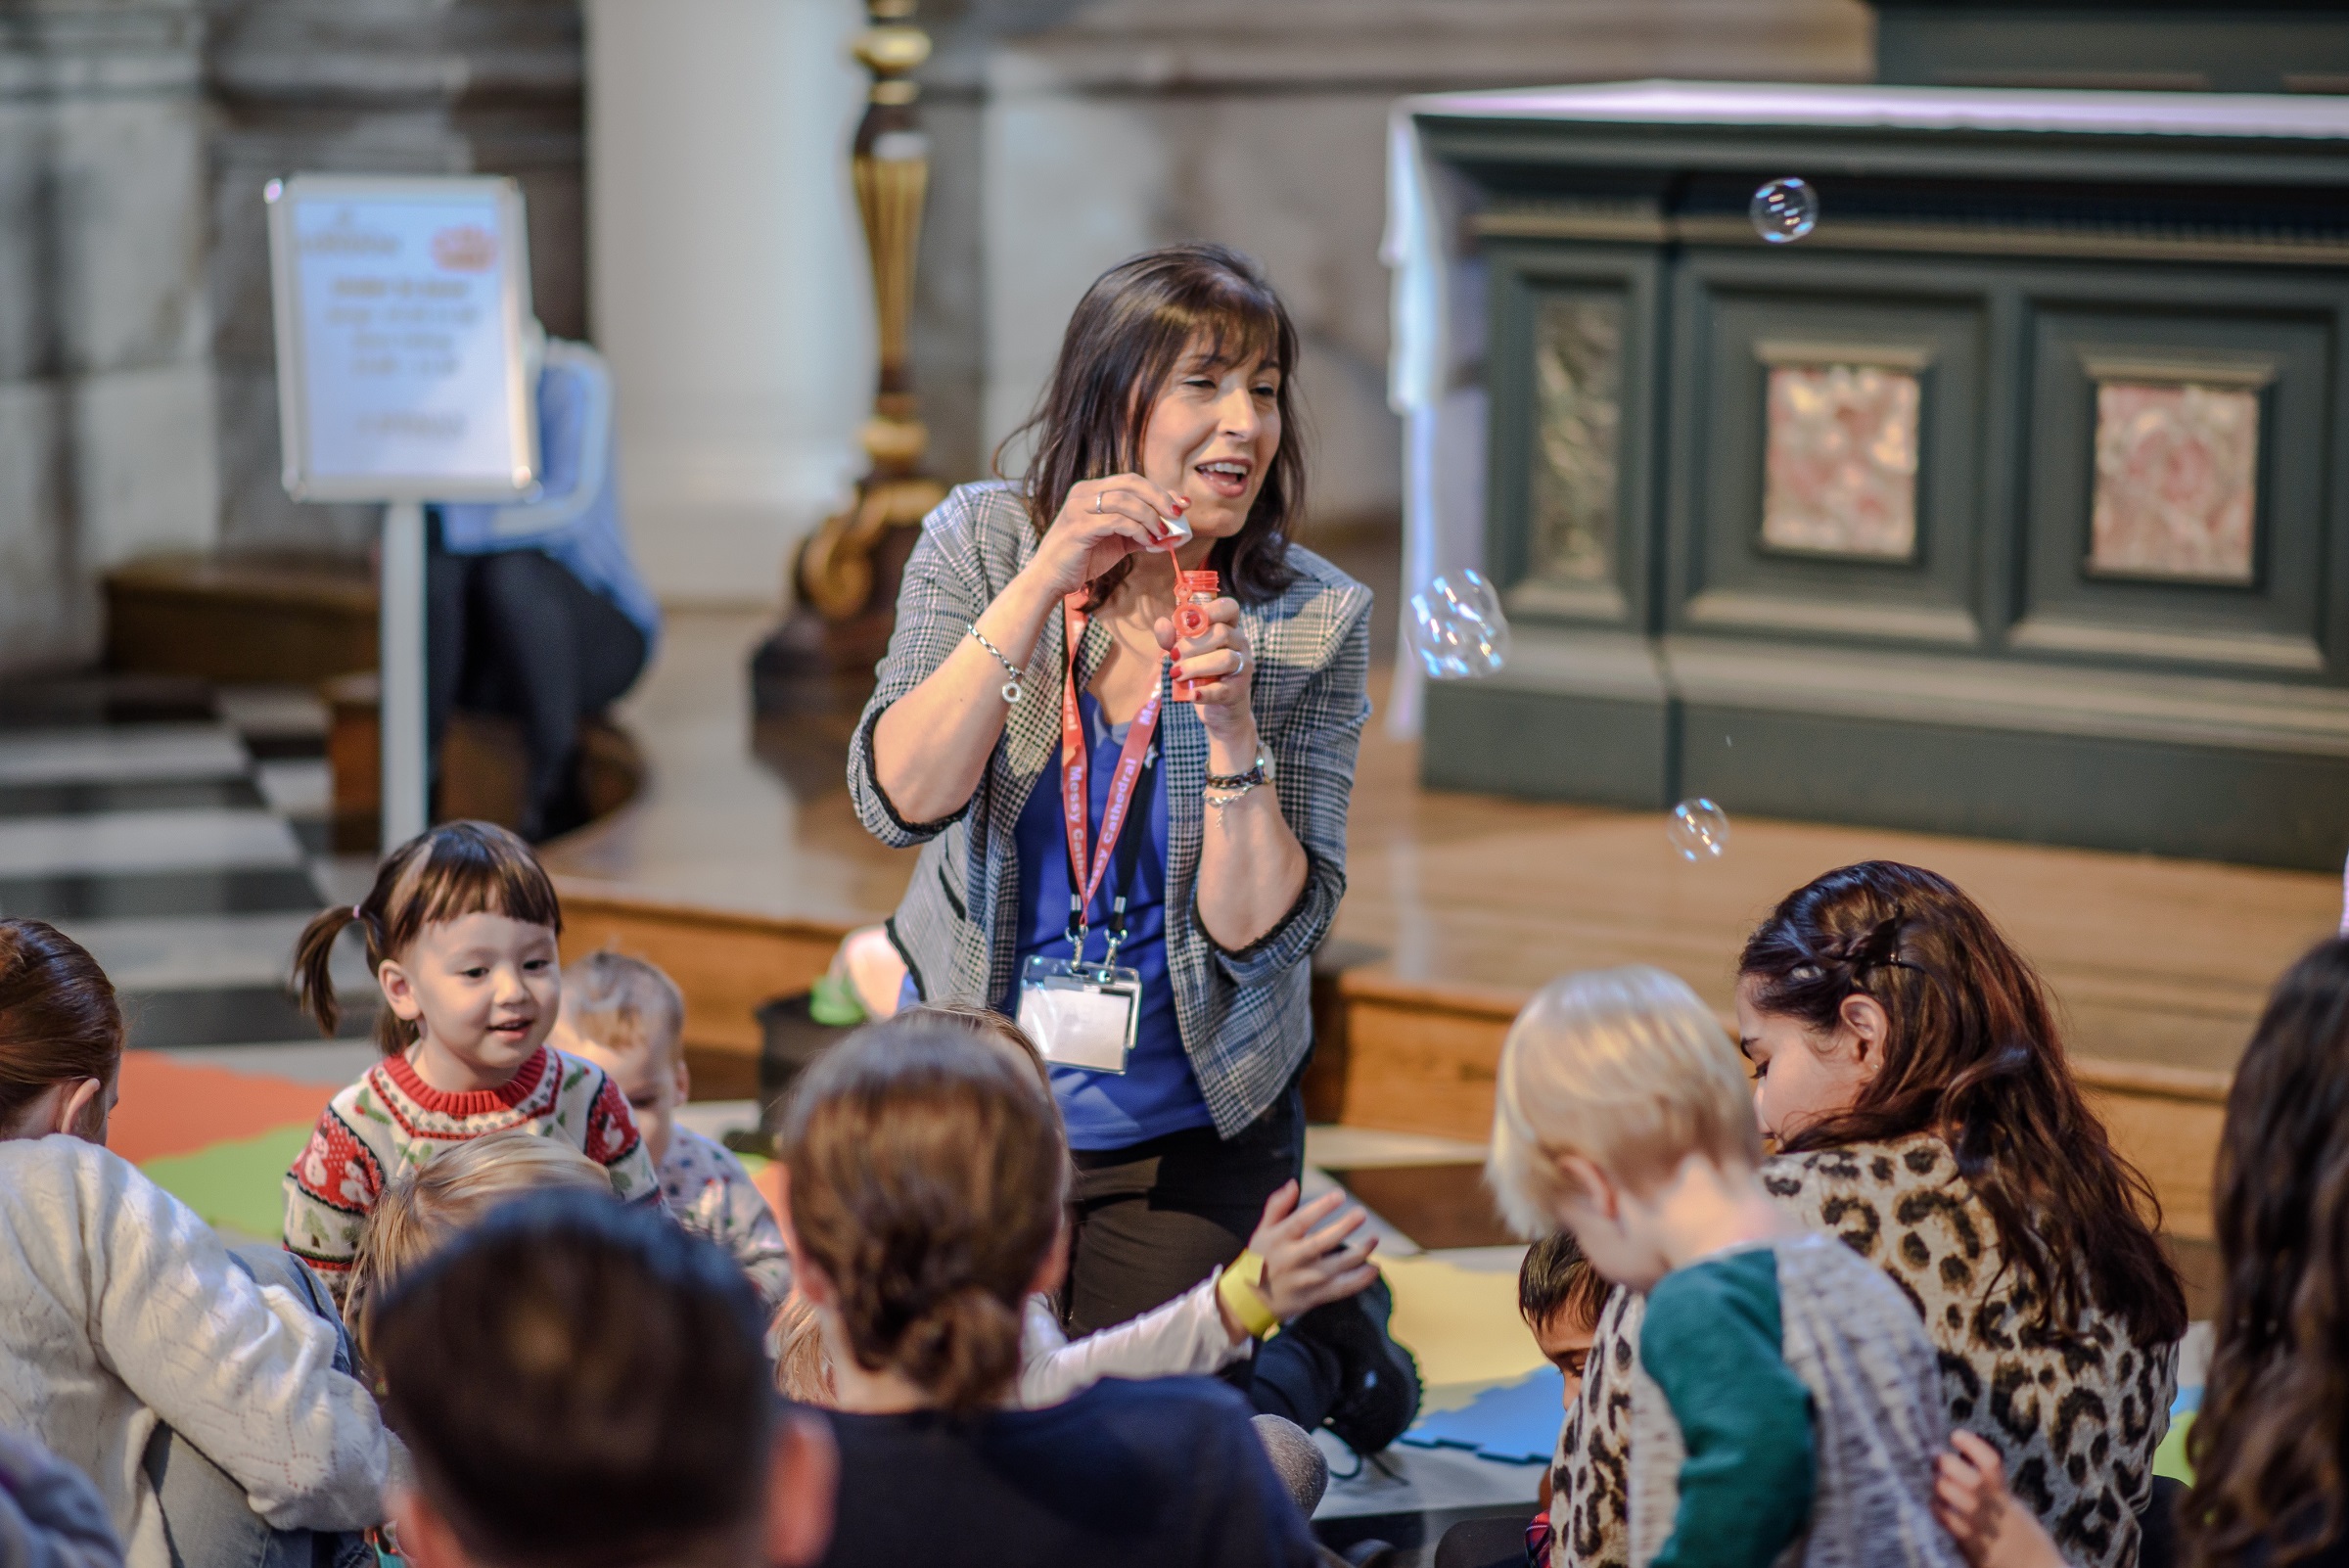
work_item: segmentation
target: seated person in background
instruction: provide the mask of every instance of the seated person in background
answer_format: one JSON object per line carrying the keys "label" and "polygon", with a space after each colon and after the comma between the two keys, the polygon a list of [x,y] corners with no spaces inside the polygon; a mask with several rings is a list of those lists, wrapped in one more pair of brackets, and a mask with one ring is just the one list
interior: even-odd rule
{"label": "seated person in background", "polygon": [[660,1216],[580,1191],[536,1193],[505,1204],[394,1282],[377,1303],[370,1342],[389,1419],[409,1447],[417,1482],[392,1499],[401,1554],[413,1568],[792,1568],[817,1558],[829,1524],[835,1457],[821,1421],[782,1411],[767,1386],[757,1298],[723,1254]]}
{"label": "seated person in background", "polygon": [[[1585,1365],[1611,1284],[1590,1266],[1571,1232],[1557,1231],[1531,1245],[1521,1262],[1518,1282],[1519,1313],[1543,1354],[1562,1373],[1564,1420],[1576,1421]],[[1547,1561],[1552,1538],[1553,1476],[1545,1469],[1539,1487],[1539,1509],[1530,1520],[1503,1518],[1467,1520],[1449,1528],[1439,1544],[1435,1568],[1515,1568],[1528,1561]]]}
{"label": "seated person in background", "polygon": [[0,1431],[0,1563],[13,1568],[121,1568],[124,1556],[107,1516],[106,1505],[87,1477],[31,1443]]}
{"label": "seated person in background", "polygon": [[1101,1381],[1047,1410],[1015,1407],[1027,1299],[1060,1284],[1070,1171],[1052,1101],[1031,1066],[948,1021],[914,1016],[865,1028],[817,1060],[793,1087],[782,1125],[795,1286],[817,1321],[840,1408],[829,1415],[842,1452],[842,1490],[829,1562],[841,1565],[1054,1565],[1059,1568],[1313,1564],[1318,1548],[1248,1425],[1249,1408],[1233,1391],[1210,1380]]}
{"label": "seated person in background", "polygon": [[681,1040],[685,1006],[679,990],[664,971],[644,959],[596,950],[566,968],[557,1047],[598,1064],[627,1100],[655,1167],[668,1207],[683,1226],[724,1248],[748,1273],[770,1314],[789,1294],[790,1264],[777,1219],[738,1158],[721,1144],[676,1122],[676,1109],[690,1098],[690,1077]]}
{"label": "seated person in background", "polygon": [[104,1145],[122,1060],[123,1023],[112,984],[86,950],[39,920],[0,918],[0,1426],[31,1438],[95,1482],[131,1568],[307,1557],[310,1531],[359,1530],[379,1523],[391,1446],[367,1390],[334,1366],[341,1348],[336,1326],[310,1310],[300,1266],[274,1248],[255,1249],[282,1271],[265,1287],[198,1216]]}
{"label": "seated person in background", "polygon": [[1569,976],[1546,986],[1514,1021],[1501,1053],[1489,1178],[1506,1216],[1527,1234],[1570,1229],[1597,1272],[1648,1299],[1632,1397],[1631,1561],[1667,1565],[1958,1568],[1958,1552],[1932,1513],[1933,1462],[1949,1432],[1934,1350],[1901,1290],[1836,1239],[1799,1226],[1762,1190],[1760,1135],[1739,1056],[1712,1014],[1683,982],[1659,970],[1636,967]]}
{"label": "seated person in background", "polygon": [[634,568],[621,522],[613,447],[611,379],[602,357],[584,345],[546,339],[536,393],[542,458],[539,493],[531,500],[508,504],[443,504],[431,513],[427,574],[427,679],[429,745],[436,776],[449,715],[457,706],[518,718],[529,754],[521,835],[533,844],[583,824],[588,815],[579,768],[578,724],[627,692],[649,661],[661,624],[658,605]]}
{"label": "seated person in background", "polygon": [[344,1317],[363,1361],[369,1360],[374,1305],[406,1273],[501,1204],[535,1190],[574,1190],[606,1197],[614,1196],[607,1173],[578,1150],[522,1130],[508,1130],[450,1147],[429,1164],[398,1175],[388,1185],[362,1230],[343,1307]]}

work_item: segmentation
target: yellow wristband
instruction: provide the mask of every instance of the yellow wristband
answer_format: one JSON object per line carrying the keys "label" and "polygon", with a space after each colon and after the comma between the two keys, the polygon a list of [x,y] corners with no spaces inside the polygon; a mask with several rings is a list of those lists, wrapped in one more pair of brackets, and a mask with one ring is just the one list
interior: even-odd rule
{"label": "yellow wristband", "polygon": [[1218,1283],[1219,1297],[1247,1333],[1261,1341],[1279,1328],[1279,1320],[1253,1281],[1264,1269],[1264,1260],[1251,1251],[1244,1251],[1224,1270]]}

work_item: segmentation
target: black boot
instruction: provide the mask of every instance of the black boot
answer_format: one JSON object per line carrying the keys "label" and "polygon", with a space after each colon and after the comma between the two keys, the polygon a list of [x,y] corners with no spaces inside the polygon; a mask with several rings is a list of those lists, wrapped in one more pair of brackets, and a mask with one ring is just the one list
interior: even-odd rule
{"label": "black boot", "polygon": [[1298,1334],[1335,1353],[1341,1380],[1335,1401],[1325,1420],[1329,1428],[1359,1453],[1384,1451],[1411,1424],[1418,1410],[1421,1389],[1416,1360],[1387,1332],[1393,1310],[1392,1293],[1382,1276],[1358,1296],[1317,1308],[1298,1317],[1282,1335]]}

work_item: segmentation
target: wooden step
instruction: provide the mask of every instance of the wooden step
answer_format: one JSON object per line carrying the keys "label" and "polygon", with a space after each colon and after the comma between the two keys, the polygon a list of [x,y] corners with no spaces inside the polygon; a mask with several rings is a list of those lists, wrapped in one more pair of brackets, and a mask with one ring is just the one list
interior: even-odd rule
{"label": "wooden step", "polygon": [[[319,687],[330,711],[328,752],[331,773],[334,843],[340,853],[363,853],[379,847],[381,787],[380,684],[373,671],[336,677]],[[519,724],[502,716],[460,710],[453,714],[442,744],[439,820],[476,819],[515,828],[521,820],[527,783],[527,753]],[[585,794],[592,820],[608,815],[633,799],[642,787],[646,764],[639,749],[625,730],[604,718],[591,716],[579,726]]]}
{"label": "wooden step", "polygon": [[[1505,1031],[1531,992],[1402,980],[1367,966],[1317,974],[1316,1059],[1308,1080],[1309,1111],[1316,1120],[1478,1140],[1490,1137],[1498,1060]],[[2211,1184],[2231,1076],[2201,1070],[2076,1057],[2072,1066],[2122,1153],[2147,1176],[2163,1208],[2165,1231],[2188,1241],[2208,1241],[2213,1236]]]}
{"label": "wooden step", "polygon": [[115,671],[191,676],[223,683],[315,684],[347,672],[375,669],[378,645],[376,593],[365,562],[307,556],[163,556],[132,561],[105,575],[108,667]]}

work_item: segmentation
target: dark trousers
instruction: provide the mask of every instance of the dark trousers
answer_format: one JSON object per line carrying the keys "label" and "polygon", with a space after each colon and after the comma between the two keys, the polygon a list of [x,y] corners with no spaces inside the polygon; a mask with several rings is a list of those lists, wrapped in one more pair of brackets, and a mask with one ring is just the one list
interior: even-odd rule
{"label": "dark trousers", "polygon": [[499,714],[521,722],[529,761],[522,834],[532,842],[584,820],[577,783],[577,730],[580,719],[601,710],[624,693],[642,670],[648,651],[644,633],[613,604],[549,556],[529,548],[483,555],[454,555],[439,549],[436,529],[427,569],[428,625],[427,665],[428,737],[437,781],[439,749],[451,712],[458,707]]}
{"label": "dark trousers", "polygon": [[[1181,1294],[1243,1252],[1270,1194],[1302,1174],[1306,1130],[1301,1091],[1293,1084],[1261,1118],[1227,1141],[1209,1129],[1187,1130],[1116,1151],[1076,1151],[1075,1220],[1066,1314],[1071,1335],[1082,1335],[1128,1320]],[[1260,1347],[1253,1363],[1235,1367],[1232,1380],[1247,1390],[1256,1407],[1313,1430],[1324,1420],[1342,1389],[1334,1357],[1298,1334],[1283,1334]]]}

